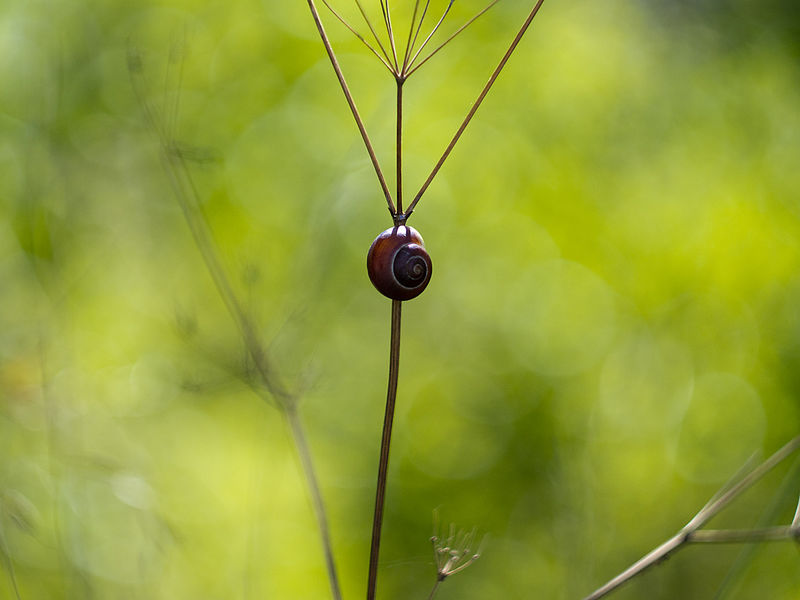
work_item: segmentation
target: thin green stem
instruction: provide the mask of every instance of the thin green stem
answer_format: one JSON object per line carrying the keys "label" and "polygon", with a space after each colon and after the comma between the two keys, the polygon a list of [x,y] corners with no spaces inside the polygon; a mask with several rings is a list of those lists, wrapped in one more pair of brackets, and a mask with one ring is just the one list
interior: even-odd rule
{"label": "thin green stem", "polygon": [[[413,49],[416,44],[419,37],[420,32],[424,22],[427,15],[430,4],[430,0],[426,0],[426,2],[421,16],[416,28],[413,39],[410,44],[408,49],[407,49],[409,57],[407,61],[408,63],[412,62],[410,56]],[[404,71],[406,70],[409,65],[405,66]]]}
{"label": "thin green stem", "polygon": [[408,37],[406,43],[406,48],[404,54],[402,66],[400,70],[401,73],[405,73],[406,69],[407,68],[411,50],[412,50],[411,46],[416,22],[418,12],[419,8],[420,0],[415,0],[415,2],[410,25]]}
{"label": "thin green stem", "polygon": [[310,495],[321,536],[325,543],[325,558],[331,592],[334,599],[341,600],[340,587],[332,549],[330,542],[330,531],[326,512],[322,496],[305,432],[296,409],[293,407],[284,413],[291,430],[303,470],[307,475],[306,479],[310,490]]}
{"label": "thin green stem", "polygon": [[443,580],[444,579],[442,579],[438,577],[437,578],[435,582],[427,599],[428,600],[433,600],[434,597],[437,592],[440,585]]}
{"label": "thin green stem", "polygon": [[[129,58],[130,73],[134,89],[145,116],[160,142],[162,159],[177,201],[211,278],[223,302],[240,330],[245,349],[253,363],[262,386],[262,397],[268,400],[272,399],[288,421],[316,517],[333,600],[342,600],[333,555],[333,549],[323,500],[311,457],[310,449],[297,413],[297,396],[288,389],[281,380],[271,359],[262,344],[253,321],[236,294],[219,257],[213,235],[200,207],[199,195],[188,168],[175,146],[175,141],[170,137],[173,127],[159,122],[156,112],[144,98],[142,66],[139,58]],[[177,118],[177,107],[171,117]]]}
{"label": "thin green stem", "polygon": [[385,499],[392,428],[398,384],[402,301],[392,299],[390,355],[388,388],[380,451],[379,465],[376,488],[376,495],[369,563],[367,594],[367,600],[374,600],[376,589],[377,573]]}
{"label": "thin green stem", "polygon": [[752,543],[768,541],[782,541],[798,537],[798,529],[792,526],[777,526],[754,529],[726,530],[700,530],[692,532],[687,538],[687,543],[714,543],[718,544],[727,543]]}
{"label": "thin green stem", "polygon": [[252,360],[262,384],[287,418],[309,492],[317,521],[333,600],[342,600],[334,561],[332,544],[323,501],[317,477],[314,470],[309,447],[296,411],[297,399],[279,379],[276,370],[259,339],[252,321],[235,294],[217,253],[208,225],[198,209],[192,207],[188,198],[197,199],[197,192],[184,162],[171,152],[165,150],[169,174],[186,220],[218,292],[241,331],[246,349]]}
{"label": "thin green stem", "polygon": [[743,492],[749,488],[775,467],[793,453],[800,448],[800,436],[796,436],[733,486],[716,500],[705,507],[684,527],[684,531],[699,529]]}
{"label": "thin green stem", "polygon": [[400,71],[395,41],[393,31],[391,17],[391,13],[389,5],[389,0],[381,0],[380,3],[390,44],[396,74]]}
{"label": "thin green stem", "polygon": [[634,564],[588,596],[583,600],[598,600],[653,566],[659,563],[688,543],[713,543],[754,542],[781,539],[798,539],[799,529],[793,525],[786,527],[720,531],[698,531],[701,527],[776,466],[800,448],[800,435],[786,444],[724,493],[715,495],[716,499],[706,504],[687,524],[683,529],[650,552]]}
{"label": "thin green stem", "polygon": [[407,216],[411,214],[419,201],[439,171],[488,93],[502,70],[524,35],[541,7],[544,0],[538,0],[496,68],[466,116],[464,120],[427,179],[409,206],[406,212]]}

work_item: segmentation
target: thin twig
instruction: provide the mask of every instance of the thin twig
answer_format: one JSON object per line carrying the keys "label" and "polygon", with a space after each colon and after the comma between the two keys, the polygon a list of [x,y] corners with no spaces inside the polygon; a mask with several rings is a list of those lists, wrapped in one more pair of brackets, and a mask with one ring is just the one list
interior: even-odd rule
{"label": "thin twig", "polygon": [[393,216],[397,213],[388,187],[363,122],[358,112],[353,98],[326,33],[315,4],[313,0],[307,0],[313,18],[343,92],[353,115],[369,155],[383,191],[390,211]]}
{"label": "thin twig", "polygon": [[[773,495],[772,499],[762,512],[753,529],[763,528],[774,522],[777,516],[782,511],[783,501],[787,496],[797,490],[800,483],[800,455],[794,459],[792,465],[783,479],[779,487]],[[741,549],[714,595],[714,600],[719,600],[725,597],[728,591],[735,583],[737,576],[743,572],[758,548],[757,544],[746,544]]]}
{"label": "thin twig", "polygon": [[530,25],[545,0],[538,0],[501,60],[468,113],[461,125],[427,179],[406,211],[406,216],[410,215],[449,155],[489,91]]}
{"label": "thin twig", "polygon": [[409,33],[404,54],[402,66],[400,70],[403,74],[406,70],[411,50],[411,46],[418,12],[419,8],[420,0],[415,0],[414,8],[411,21],[409,28]]}
{"label": "thin twig", "polygon": [[798,529],[790,525],[788,526],[780,526],[752,529],[724,530],[698,530],[691,533],[687,536],[687,543],[753,543],[767,541],[782,541],[793,538],[798,537]]}
{"label": "thin twig", "polygon": [[450,36],[420,62],[414,67],[409,70],[405,75],[408,77],[421,67],[455,38],[467,28],[476,20],[484,14],[501,0],[494,0],[488,4],[488,5],[459,28]]}
{"label": "thin twig", "polygon": [[392,52],[393,61],[395,66],[395,73],[399,72],[399,66],[395,41],[393,33],[389,3],[389,0],[380,0],[380,3],[384,18],[384,20],[388,35]]}
{"label": "thin twig", "polygon": [[353,34],[368,48],[389,71],[394,74],[394,70],[391,66],[380,54],[373,46],[369,44],[363,36],[356,30],[336,11],[332,7],[326,0],[321,0],[323,3],[336,18]]}
{"label": "thin twig", "polygon": [[387,398],[381,443],[378,474],[376,488],[376,496],[370,553],[367,592],[367,600],[374,600],[375,596],[379,555],[387,478],[392,427],[398,386],[400,343],[402,301],[392,299],[391,333],[389,371]]}
{"label": "thin twig", "polygon": [[686,544],[692,542],[709,543],[754,542],[774,539],[777,529],[782,534],[781,539],[797,539],[799,530],[795,525],[782,528],[766,528],[749,530],[750,539],[745,539],[745,532],[740,530],[699,532],[699,529],[740,495],[800,447],[800,436],[797,436],[776,452],[715,500],[705,505],[687,524],[684,528],[617,576],[588,596],[583,600],[596,600],[603,597],[649,568],[659,563]]}
{"label": "thin twig", "polygon": [[[360,1],[361,0],[354,0],[363,18],[371,32],[374,38],[385,58],[388,64],[391,60],[378,35],[375,29],[367,15]],[[393,73],[395,71],[392,69]]]}
{"label": "thin twig", "polygon": [[[413,51],[414,46],[415,46],[425,19],[427,15],[430,4],[430,0],[426,0],[425,6],[424,8],[416,29],[413,40],[407,50],[409,54]],[[403,69],[405,72],[407,66]]]}
{"label": "thin twig", "polygon": [[437,578],[429,595],[427,599],[428,600],[433,600],[434,597],[442,581],[441,579]]}
{"label": "thin twig", "polygon": [[5,565],[14,594],[16,600],[21,600],[21,596],[16,575],[16,571],[6,538],[3,522],[5,515],[4,507],[0,503],[0,553],[3,557]]}
{"label": "thin twig", "polygon": [[402,194],[403,190],[402,169],[402,136],[403,114],[403,87],[404,80],[398,77],[396,80],[397,87],[396,106],[396,195],[397,215],[403,215],[403,205]]}
{"label": "thin twig", "polygon": [[[188,167],[176,150],[174,140],[166,135],[174,129],[165,124],[158,126],[155,112],[145,98],[142,81],[143,77],[140,57],[129,57],[129,65],[133,88],[145,115],[160,143],[162,160],[174,192],[188,226],[214,284],[224,303],[240,330],[246,351],[252,360],[264,388],[289,423],[295,449],[299,457],[317,521],[333,600],[341,600],[338,578],[333,557],[333,549],[323,500],[311,457],[310,449],[297,413],[297,398],[281,381],[272,362],[261,343],[251,318],[242,305],[232,286],[219,257],[210,228],[200,208],[199,195]],[[172,116],[177,117],[177,111]]]}
{"label": "thin twig", "polygon": [[438,21],[409,62],[409,65],[413,65],[413,64],[419,55],[428,43],[438,30],[444,20],[452,7],[454,0],[450,0],[442,15]]}
{"label": "thin twig", "polygon": [[[298,453],[304,472],[310,475],[307,478],[314,510],[322,538],[330,543],[330,532],[325,508],[322,496],[305,432],[296,409],[294,407],[284,412],[293,435]],[[325,553],[326,567],[329,574],[331,591],[334,599],[341,600],[340,587],[332,549],[328,546]]]}

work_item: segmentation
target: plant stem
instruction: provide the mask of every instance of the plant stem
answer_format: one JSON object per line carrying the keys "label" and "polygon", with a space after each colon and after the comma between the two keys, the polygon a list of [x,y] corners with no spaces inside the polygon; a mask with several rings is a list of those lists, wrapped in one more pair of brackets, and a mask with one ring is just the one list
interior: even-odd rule
{"label": "plant stem", "polygon": [[403,108],[403,85],[405,80],[400,76],[396,76],[397,87],[396,108],[396,197],[397,215],[402,217],[403,213],[402,192],[402,130]]}
{"label": "plant stem", "polygon": [[[250,315],[244,307],[235,291],[219,256],[212,232],[200,206],[198,193],[189,169],[175,147],[174,128],[170,123],[163,123],[158,120],[155,110],[149,105],[144,94],[140,58],[135,54],[129,56],[129,69],[134,89],[148,123],[160,141],[162,160],[178,203],[208,272],[222,300],[240,331],[245,350],[253,362],[261,385],[257,392],[267,401],[271,400],[287,420],[318,523],[320,540],[325,558],[327,572],[333,599],[341,600],[341,596],[328,524],[319,484],[313,465],[310,449],[297,410],[297,396],[284,385],[270,357],[264,348]],[[175,121],[179,107],[175,105],[170,119]]]}
{"label": "plant stem", "polygon": [[446,160],[489,91],[538,12],[544,0],[538,0],[496,68],[466,116],[464,120],[427,179],[409,206],[405,214],[410,215]]}
{"label": "plant stem", "polygon": [[4,527],[2,522],[5,516],[2,504],[0,504],[0,553],[2,556],[8,573],[11,586],[16,600],[21,600],[15,568],[6,539]]}
{"label": "plant stem", "polygon": [[396,212],[392,198],[364,124],[357,109],[353,98],[326,33],[318,12],[313,0],[307,0],[312,16],[343,92],[350,108],[371,160],[388,205],[390,211],[393,216]]}
{"label": "plant stem", "polygon": [[[767,528],[776,518],[783,508],[783,500],[797,490],[800,483],[800,457],[796,457],[791,467],[773,496],[771,501],[762,512],[753,529]],[[746,544],[739,552],[735,561],[731,566],[713,597],[714,600],[720,600],[728,596],[728,590],[733,589],[739,576],[744,573],[758,548],[757,544]],[[740,475],[735,479],[737,480],[742,476]]]}
{"label": "plant stem", "polygon": [[692,532],[688,537],[687,542],[694,543],[715,543],[719,544],[728,543],[752,543],[766,541],[781,541],[798,537],[798,528],[791,526],[779,526],[754,529],[732,530],[700,530]]}
{"label": "plant stem", "polygon": [[381,443],[379,465],[376,489],[376,496],[369,564],[367,595],[367,600],[374,600],[375,596],[378,564],[388,468],[391,437],[398,383],[402,301],[392,299],[390,355],[388,389]]}
{"label": "plant stem", "polygon": [[167,161],[172,167],[169,171],[178,198],[196,243],[202,254],[208,270],[224,302],[240,329],[246,349],[251,358],[266,392],[275,400],[278,407],[285,416],[291,429],[294,445],[299,458],[317,520],[332,596],[336,600],[341,600],[337,573],[333,558],[333,550],[323,500],[307,440],[297,413],[297,399],[281,382],[258,337],[249,315],[242,306],[232,287],[219,258],[208,225],[197,207],[191,205],[188,199],[197,197],[191,178],[183,162],[168,154]]}
{"label": "plant stem", "polygon": [[796,526],[742,530],[716,531],[712,530],[698,531],[707,522],[726,507],[742,493],[754,484],[773,468],[788,457],[800,447],[800,436],[796,436],[724,493],[717,495],[696,514],[683,529],[663,543],[583,600],[596,600],[603,597],[649,568],[659,563],[688,543],[718,543],[751,542],[784,539],[799,539],[800,529]]}
{"label": "plant stem", "polygon": [[427,599],[428,600],[433,600],[434,597],[443,579],[442,579],[438,577],[437,578],[435,582]]}
{"label": "plant stem", "polygon": [[[382,43],[373,25],[369,19],[360,1],[358,0],[354,0],[363,18],[371,32],[376,42],[387,62],[387,66],[391,60]],[[393,73],[395,69],[390,66],[390,69]]]}
{"label": "plant stem", "polygon": [[332,596],[335,600],[341,600],[341,595],[331,542],[329,527],[325,508],[309,447],[301,421],[294,405],[285,411],[286,418],[292,433],[303,471],[306,477],[314,512],[316,517],[321,538],[323,542],[323,548]]}

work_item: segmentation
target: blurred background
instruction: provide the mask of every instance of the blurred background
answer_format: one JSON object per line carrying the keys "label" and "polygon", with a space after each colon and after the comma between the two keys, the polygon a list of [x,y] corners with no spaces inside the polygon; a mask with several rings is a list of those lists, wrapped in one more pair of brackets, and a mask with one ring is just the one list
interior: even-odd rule
{"label": "blurred background", "polygon": [[[0,598],[194,599],[330,598],[316,526],[294,446],[280,412],[260,397],[238,330],[208,274],[159,159],[159,143],[143,116],[142,102],[175,131],[228,275],[287,387],[296,391],[329,514],[345,599],[363,596],[387,370],[390,304],[368,284],[364,257],[373,237],[391,224],[378,184],[304,1],[10,0],[0,8]],[[800,367],[800,9],[791,0],[548,1],[409,223],[424,235],[436,269],[428,291],[404,307],[401,376],[379,577],[380,598],[425,598],[434,582],[433,516],[488,535],[483,558],[443,585],[437,598],[582,598],[676,531],[742,466],[760,461],[798,432]],[[407,82],[405,189],[418,190],[533,3],[502,1]],[[619,598],[798,598],[798,550],[788,542],[758,547],[690,547],[612,596]],[[394,82],[376,58],[319,6],[386,173],[393,174]],[[712,523],[717,528],[789,523],[796,507],[800,473],[791,459]],[[480,0],[456,1],[439,35],[449,34],[484,5]],[[141,61],[138,101],[126,66],[132,48]],[[411,1],[396,0],[396,29],[406,32]],[[337,0],[332,4],[357,23],[355,4]]]}

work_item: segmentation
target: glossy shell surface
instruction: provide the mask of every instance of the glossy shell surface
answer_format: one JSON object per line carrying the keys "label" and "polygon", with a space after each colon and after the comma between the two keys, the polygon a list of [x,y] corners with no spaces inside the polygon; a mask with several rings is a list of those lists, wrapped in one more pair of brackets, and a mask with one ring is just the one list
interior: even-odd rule
{"label": "glossy shell surface", "polygon": [[403,225],[384,230],[373,242],[367,255],[367,267],[370,280],[378,291],[387,297],[397,300],[409,300],[421,294],[429,283],[432,272],[432,262],[424,247],[424,242],[421,236],[415,229]]}

